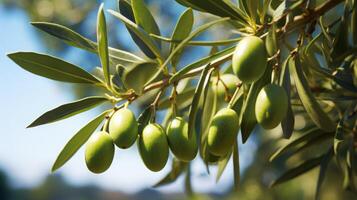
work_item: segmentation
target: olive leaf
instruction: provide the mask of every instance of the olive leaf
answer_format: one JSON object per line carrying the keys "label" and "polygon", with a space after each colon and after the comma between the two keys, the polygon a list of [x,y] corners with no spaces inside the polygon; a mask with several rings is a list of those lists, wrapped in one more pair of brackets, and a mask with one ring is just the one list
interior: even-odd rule
{"label": "olive leaf", "polygon": [[138,134],[141,135],[143,130],[148,123],[149,123],[151,118],[153,114],[153,110],[152,106],[148,106],[139,116],[137,120],[138,122]]}
{"label": "olive leaf", "polygon": [[[51,35],[64,41],[66,44],[83,49],[90,52],[97,53],[97,44],[89,39],[70,29],[64,26],[58,24],[46,22],[32,22],[31,24],[37,28]],[[109,55],[110,59],[114,60],[119,63],[123,65],[129,64],[131,63],[143,61],[143,59],[129,52],[109,47]]]}
{"label": "olive leaf", "polygon": [[109,100],[105,97],[95,96],[91,97],[84,98],[67,104],[62,105],[47,112],[42,115],[29,125],[27,128],[29,128],[45,124],[51,123],[68,118],[77,114],[84,112],[101,104]]}
{"label": "olive leaf", "polygon": [[146,55],[151,58],[161,58],[161,54],[159,49],[158,47],[150,37],[148,33],[144,32],[146,31],[135,23],[134,15],[132,9],[131,5],[126,1],[124,0],[120,0],[119,5],[120,13],[116,12],[117,11],[109,10],[108,12],[123,22],[129,31],[134,41],[138,46],[145,54]]}
{"label": "olive leaf", "polygon": [[291,74],[295,81],[295,85],[297,90],[297,92],[304,107],[314,123],[320,128],[326,131],[334,131],[336,126],[335,124],[323,110],[316,100],[312,93],[305,77],[302,70],[299,57],[297,53],[296,56],[291,59],[289,59],[289,63],[288,63]]}
{"label": "olive leaf", "polygon": [[[135,20],[135,23],[141,27],[148,33],[150,34],[151,33],[158,35],[160,35],[160,30],[154,18],[151,13],[146,6],[143,0],[134,0],[136,1],[132,1],[132,8]],[[158,41],[158,46],[161,47],[161,45]]]}
{"label": "olive leaf", "polygon": [[230,1],[224,0],[175,0],[179,3],[187,7],[191,7],[194,9],[201,11],[206,12],[222,17],[229,17],[233,19],[238,20],[242,22],[246,22],[247,17],[246,16],[243,12],[234,6]]}
{"label": "olive leaf", "polygon": [[[172,40],[183,40],[187,37],[188,37],[192,30],[194,19],[193,12],[191,8],[188,8],[179,18],[176,25],[171,37]],[[176,66],[182,53],[182,51],[177,53],[173,56],[173,57],[171,62],[173,66]],[[173,43],[170,46],[170,52],[172,52],[174,50],[177,45]]]}
{"label": "olive leaf", "polygon": [[255,113],[255,105],[258,94],[263,87],[267,84],[270,83],[271,77],[272,68],[268,65],[262,77],[257,81],[252,84],[251,85],[249,91],[245,100],[243,104],[243,107],[240,115],[240,119],[241,123],[240,122],[242,137],[242,142],[245,143],[250,135],[254,128],[257,123]]}
{"label": "olive leaf", "polygon": [[53,165],[51,171],[54,172],[65,164],[79,149],[89,138],[92,134],[102,122],[106,116],[111,110],[107,110],[96,117],[83,127],[69,140],[65,146],[61,151]]}
{"label": "olive leaf", "polygon": [[237,191],[239,186],[240,180],[240,171],[239,154],[238,143],[239,142],[235,141],[233,149],[233,170],[235,191]]}
{"label": "olive leaf", "polygon": [[278,50],[278,46],[276,32],[276,24],[273,24],[270,29],[266,38],[266,39],[265,43],[267,52],[269,56],[271,56],[275,55]]}
{"label": "olive leaf", "polygon": [[108,45],[107,32],[105,14],[104,16],[103,6],[104,4],[102,3],[99,8],[97,19],[97,34],[98,48],[98,52],[100,60],[103,70],[105,80],[109,88],[111,87],[109,64]]}
{"label": "olive leaf", "polygon": [[183,67],[183,68],[176,73],[170,78],[169,82],[172,83],[182,78],[186,74],[192,70],[198,69],[199,67],[203,67],[209,63],[210,63],[213,65],[219,64],[220,63],[228,59],[230,59],[235,49],[235,45],[231,47],[227,48],[212,55],[210,55],[199,60],[193,63]]}
{"label": "olive leaf", "polygon": [[176,181],[179,176],[184,172],[187,167],[187,163],[180,161],[176,159],[173,159],[172,163],[172,167],[171,170],[166,176],[153,186],[153,187],[157,187],[172,183],[172,182]]}
{"label": "olive leaf", "polygon": [[32,52],[17,52],[9,54],[8,53],[8,57],[25,70],[35,74],[41,76],[54,80],[65,82],[75,83],[100,84],[100,80],[95,77],[89,73],[79,67],[58,58],[43,54],[36,53]]}
{"label": "olive leaf", "polygon": [[188,137],[191,137],[194,132],[194,130],[196,122],[196,115],[199,107],[199,103],[202,96],[203,96],[202,93],[205,94],[207,94],[208,86],[210,78],[212,71],[213,68],[210,68],[210,64],[208,64],[204,69],[202,72],[197,86],[195,92],[189,111],[188,130]]}
{"label": "olive leaf", "polygon": [[287,64],[290,57],[288,57],[286,61],[283,63],[283,67],[282,67],[280,79],[279,84],[285,89],[288,99],[288,109],[285,117],[282,121],[281,124],[283,135],[284,138],[289,139],[291,136],[294,130],[295,119],[294,114],[292,109],[291,100],[291,86],[289,68],[288,70]]}
{"label": "olive leaf", "polygon": [[327,170],[329,163],[333,157],[333,150],[332,148],[324,155],[320,165],[320,169],[317,183],[315,195],[315,200],[321,199],[320,198],[320,193],[322,185],[326,175]]}
{"label": "olive leaf", "polygon": [[[191,105],[193,96],[194,96],[195,92],[195,88],[191,87],[188,87],[180,93],[178,93],[175,100],[177,105],[178,109],[182,109],[187,107],[187,106]],[[158,109],[162,110],[163,109],[167,109],[171,106],[171,102],[169,97],[165,98],[159,102]]]}
{"label": "olive leaf", "polygon": [[316,127],[312,127],[314,128],[309,129],[303,133],[300,137],[298,137],[282,147],[277,150],[269,159],[270,163],[271,162],[278,158],[285,153],[294,149],[309,141],[312,141],[324,134],[326,133],[320,129]]}
{"label": "olive leaf", "polygon": [[156,62],[150,61],[145,61],[147,62],[143,62],[134,64],[132,68],[125,71],[123,75],[124,85],[129,89],[133,89],[137,94],[141,94],[144,87],[147,82],[151,80],[151,78],[155,75],[158,70],[158,65]]}
{"label": "olive leaf", "polygon": [[277,185],[290,180],[298,176],[303,174],[308,171],[318,166],[322,161],[325,155],[323,155],[318,157],[317,157],[307,160],[295,167],[285,172],[275,180],[272,182],[270,186],[273,187]]}
{"label": "olive leaf", "polygon": [[218,162],[218,168],[216,178],[216,182],[218,182],[222,175],[232,155],[232,151],[229,152],[229,153],[220,160]]}

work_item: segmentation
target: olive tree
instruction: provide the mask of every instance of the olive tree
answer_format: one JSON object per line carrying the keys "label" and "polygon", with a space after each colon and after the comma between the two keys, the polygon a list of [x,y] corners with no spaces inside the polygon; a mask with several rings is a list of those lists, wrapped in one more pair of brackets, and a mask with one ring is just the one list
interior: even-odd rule
{"label": "olive tree", "polygon": [[[93,41],[62,25],[45,22],[32,22],[34,26],[72,46],[97,54],[102,65],[91,72],[52,56],[31,52],[18,52],[7,55],[16,63],[25,70],[50,79],[77,84],[87,84],[99,89],[100,95],[92,96],[59,106],[45,113],[27,127],[33,127],[58,121],[83,112],[107,102],[112,104],[111,109],[104,111],[79,130],[63,148],[53,166],[52,171],[58,170],[86,143],[85,159],[88,169],[95,173],[102,173],[111,166],[116,146],[125,150],[137,142],[140,155],[146,167],[153,171],[159,171],[165,166],[171,150],[173,155],[172,170],[156,186],[172,183],[182,174],[186,174],[186,187],[190,193],[190,164],[193,159],[201,159],[206,166],[218,165],[217,181],[225,169],[229,160],[233,160],[235,191],[239,186],[239,167],[238,136],[244,144],[256,128],[262,128],[259,134],[269,134],[269,130],[280,126],[281,140],[287,140],[286,144],[273,152],[269,160],[273,162],[277,160],[284,161],[306,149],[315,149],[314,153],[284,172],[272,182],[271,187],[280,184],[318,167],[320,171],[317,179],[316,200],[326,174],[329,163],[336,162],[340,169],[337,173],[344,177],[343,188],[356,191],[355,183],[357,168],[357,66],[356,48],[357,44],[357,2],[353,0],[249,0],[175,0],[187,8],[179,18],[171,36],[161,36],[160,28],[143,0],[118,0],[119,9],[105,11],[122,22],[143,54],[139,55],[109,46],[106,19],[103,4],[99,7],[97,19],[97,41]],[[200,41],[194,38],[219,24],[233,33],[231,37],[220,40]],[[190,46],[208,46],[212,49],[208,55],[186,65],[182,65],[183,53]],[[130,104],[144,98],[149,102],[137,118],[130,109]],[[194,12],[209,14],[212,20],[199,26],[194,26]],[[296,115],[305,118],[305,126],[298,128],[294,125]],[[159,122],[156,116],[158,111],[164,111],[167,115]]]}

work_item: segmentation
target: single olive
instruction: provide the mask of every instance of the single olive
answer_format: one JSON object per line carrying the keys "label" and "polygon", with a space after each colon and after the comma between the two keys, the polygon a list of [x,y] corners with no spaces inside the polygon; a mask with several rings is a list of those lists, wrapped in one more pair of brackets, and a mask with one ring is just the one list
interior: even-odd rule
{"label": "single olive", "polygon": [[126,108],[124,108],[115,112],[111,118],[109,124],[109,132],[111,137],[113,138],[115,145],[121,148],[125,149],[130,147],[135,141],[137,137],[138,133],[138,124],[136,120],[135,116],[132,111]]}
{"label": "single olive", "polygon": [[99,132],[95,132],[90,138],[86,146],[85,155],[85,159],[87,167],[91,172],[96,173],[102,173],[107,170],[110,166],[113,160],[114,154],[114,146],[113,141],[109,134],[107,132],[101,131]]}
{"label": "single olive", "polygon": [[258,37],[254,36],[247,36],[242,39],[237,45],[235,51],[233,55],[232,63],[232,67],[234,72],[243,83],[251,83],[257,80],[262,76],[265,71],[267,63],[267,55],[265,47],[264,41]]}
{"label": "single olive", "polygon": [[167,162],[169,153],[169,148],[166,135],[164,130],[159,124],[151,123],[146,126],[143,131],[138,141],[138,147],[140,155],[144,163],[148,169],[155,172],[159,171],[164,168]]}
{"label": "single olive", "polygon": [[196,136],[194,132],[190,138],[188,136],[188,124],[185,120],[180,117],[175,117],[169,124],[166,131],[168,139],[169,146],[174,155],[180,160],[185,161],[189,161],[193,160],[196,156],[198,151]]}
{"label": "single olive", "polygon": [[269,84],[262,88],[257,97],[255,106],[255,110],[256,118],[258,122],[262,127],[266,129],[270,129],[274,128],[279,125],[279,123],[283,120],[286,115],[288,107],[288,99],[285,89],[280,86],[273,84]]}
{"label": "single olive", "polygon": [[228,108],[224,108],[219,111],[216,114],[213,118],[209,128],[208,137],[208,148],[210,152],[214,155],[219,156],[223,156],[227,154],[231,150],[237,135],[239,127],[238,125],[239,121],[238,116],[234,110]]}
{"label": "single olive", "polygon": [[[226,93],[226,88],[227,86],[229,96],[230,95],[233,95],[237,87],[238,82],[239,84],[239,80],[236,75],[230,74],[224,74],[219,76],[221,80],[219,82],[217,77],[213,77],[211,83],[213,92],[216,92],[218,100],[218,102],[223,102],[225,101]],[[224,84],[222,82],[223,80]]]}

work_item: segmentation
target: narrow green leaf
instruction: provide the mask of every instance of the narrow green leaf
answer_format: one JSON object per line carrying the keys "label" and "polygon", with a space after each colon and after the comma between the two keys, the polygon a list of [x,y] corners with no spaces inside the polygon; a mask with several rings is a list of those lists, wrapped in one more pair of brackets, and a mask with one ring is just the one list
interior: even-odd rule
{"label": "narrow green leaf", "polygon": [[[197,85],[193,99],[189,111],[188,131],[188,136],[191,137],[191,136],[194,132],[194,130],[196,119],[196,115],[199,107],[199,103],[202,96],[202,92],[205,93],[206,93],[208,86],[212,70],[211,69],[210,66],[210,64],[208,64],[204,69],[201,74],[199,81]],[[211,72],[209,72],[210,70],[211,70]]]}
{"label": "narrow green leaf", "polygon": [[[195,93],[195,88],[191,87],[190,87],[179,93],[177,94],[176,99],[176,106],[180,109],[186,108],[187,106],[191,105],[193,97]],[[158,109],[162,110],[163,109],[167,109],[171,106],[171,102],[169,98],[170,97],[167,97],[159,102]]]}
{"label": "narrow green leaf", "polygon": [[271,156],[269,160],[271,162],[279,157],[288,151],[289,151],[297,147],[303,143],[308,141],[313,140],[319,137],[324,134],[326,134],[322,130],[316,127],[312,128],[307,131],[301,136],[293,140],[287,144],[280,148]]}
{"label": "narrow green leaf", "polygon": [[297,55],[291,59],[289,59],[289,61],[288,65],[292,75],[295,81],[295,85],[297,89],[298,94],[301,100],[301,101],[312,120],[318,127],[326,131],[330,132],[335,130],[336,126],[336,125],[323,110],[316,100],[312,93],[305,77],[303,73],[298,55]]}
{"label": "narrow green leaf", "polygon": [[215,65],[219,63],[222,63],[230,59],[235,49],[235,46],[232,46],[214,54],[203,58],[193,63],[183,67],[181,70],[176,73],[171,77],[169,82],[171,83],[176,81],[180,79],[186,75],[184,74],[186,74],[192,70],[199,69],[197,68],[203,67],[209,63]]}
{"label": "narrow green leaf", "polygon": [[[242,39],[243,38],[240,37],[236,38],[223,40],[205,41],[203,41],[193,40],[187,43],[186,46],[213,46],[211,47],[220,46],[224,46],[236,43]],[[177,40],[153,34],[150,34],[150,36],[161,41],[170,43],[175,44],[182,42],[183,39],[179,40]]]}
{"label": "narrow green leaf", "polygon": [[283,65],[281,74],[280,84],[285,90],[287,94],[288,100],[288,109],[285,117],[282,121],[281,124],[283,135],[283,136],[285,139],[289,139],[291,136],[294,130],[295,118],[292,108],[291,101],[291,85],[289,69],[288,70],[287,64],[290,57],[289,57]]}
{"label": "narrow green leaf", "polygon": [[[157,58],[155,57],[161,58],[161,54],[160,51],[155,43],[151,39],[148,33],[146,33],[143,29],[133,22],[124,16],[122,14],[112,10],[109,10],[108,12],[119,19],[120,20],[125,24],[128,29],[132,31],[132,33],[136,35],[146,46],[151,52],[154,56],[146,54],[148,56],[151,58]],[[144,54],[146,52],[141,48],[143,50]]]}
{"label": "narrow green leaf", "polygon": [[267,52],[269,56],[271,56],[275,55],[278,50],[278,46],[276,34],[276,24],[274,23],[269,30],[268,35],[267,35],[265,43]]}
{"label": "narrow green leaf", "polygon": [[[171,37],[172,40],[183,40],[187,37],[188,37],[192,30],[193,25],[194,21],[194,17],[193,12],[191,8],[188,8],[179,18]],[[172,64],[174,67],[178,63],[180,56],[182,53],[182,51],[173,56],[172,60]],[[173,43],[170,46],[170,52],[172,52],[175,48],[177,45]]]}
{"label": "narrow green leaf", "polygon": [[245,143],[253,130],[255,127],[257,123],[255,113],[255,105],[257,96],[260,91],[266,84],[270,83],[272,70],[271,66],[268,66],[263,76],[257,81],[252,84],[251,85],[248,93],[243,105],[242,112],[243,114],[240,115],[242,139],[242,142]]}
{"label": "narrow green leaf", "polygon": [[242,12],[232,4],[230,0],[175,0],[179,3],[185,6],[190,7],[197,10],[210,13],[221,17],[229,17],[235,20],[239,20],[241,22],[247,22],[246,17],[243,12]]}
{"label": "narrow green leaf", "polygon": [[296,167],[293,168],[285,172],[278,178],[274,181],[272,182],[271,187],[273,187],[277,185],[290,180],[298,176],[303,174],[316,167],[320,164],[323,159],[325,155],[323,155],[321,156],[307,160],[302,163]]}
{"label": "narrow green leaf", "polygon": [[333,157],[333,149],[330,149],[323,157],[323,158],[320,165],[320,170],[317,183],[315,195],[315,200],[319,200],[320,198],[320,193],[322,185],[326,175],[326,173],[329,163]]}
{"label": "narrow green leaf", "polygon": [[[64,26],[58,24],[46,22],[32,22],[31,24],[37,28],[53,36],[62,40],[66,43],[72,46],[80,48],[90,52],[97,53],[97,44],[91,40],[68,28]],[[126,65],[131,63],[143,61],[141,58],[129,52],[109,47],[109,55],[110,59],[123,65]]]}
{"label": "narrow green leaf", "polygon": [[92,97],[89,97],[85,98],[66,104],[60,106],[45,113],[38,118],[27,127],[28,128],[55,122],[60,120],[65,119],[70,117],[88,110],[101,104],[109,100],[105,97],[95,96]]}
{"label": "narrow green leaf", "polygon": [[155,75],[158,70],[158,64],[155,62],[149,61],[145,61],[147,62],[143,62],[135,64],[132,68],[124,72],[123,78],[126,88],[130,89],[134,89],[134,90],[137,94],[141,94],[145,84]]}
{"label": "narrow green leaf", "polygon": [[233,167],[234,183],[234,190],[237,191],[239,187],[240,181],[240,170],[239,155],[238,142],[236,141],[234,145],[233,152]]}
{"label": "narrow green leaf", "polygon": [[104,119],[106,115],[111,111],[107,110],[92,120],[86,125],[83,127],[72,137],[61,151],[52,167],[52,172],[56,171],[58,169],[64,165],[79,149],[89,138],[92,134],[97,128]]}
{"label": "narrow green leaf", "polygon": [[357,3],[355,2],[354,1],[353,11],[351,15],[352,15],[351,20],[351,26],[350,24],[352,34],[353,42],[354,45],[357,45]]}
{"label": "narrow green leaf", "polygon": [[160,70],[164,69],[166,66],[177,53],[179,53],[186,44],[195,37],[209,28],[214,25],[225,21],[229,20],[229,18],[223,18],[221,19],[215,20],[206,24],[202,25],[195,30],[188,36],[177,45],[165,61],[160,68]]}
{"label": "narrow green leaf", "polygon": [[96,46],[93,41],[90,40],[84,37],[78,33],[64,26],[58,24],[46,22],[32,22],[31,24],[37,28],[64,41],[68,44],[88,51],[95,52],[96,50]]}
{"label": "narrow green leaf", "polygon": [[143,130],[148,123],[149,123],[153,113],[153,109],[152,106],[148,106],[139,116],[137,120],[138,122],[138,134],[141,135]]}
{"label": "narrow green leaf", "polygon": [[186,169],[185,184],[184,183],[185,188],[185,192],[188,196],[192,198],[194,195],[194,194],[191,181],[191,167],[189,163]]}
{"label": "narrow green leaf", "polygon": [[161,180],[152,187],[157,187],[165,185],[172,183],[177,180],[178,177],[184,172],[187,167],[187,163],[180,161],[176,159],[173,159],[171,171]]}
{"label": "narrow green leaf", "polygon": [[229,152],[229,153],[220,160],[218,162],[218,168],[216,178],[216,182],[218,182],[222,175],[232,155],[232,151]]}
{"label": "narrow green leaf", "polygon": [[104,4],[102,3],[98,11],[97,22],[97,34],[98,48],[98,52],[103,70],[105,80],[110,89],[111,86],[110,76],[109,65],[108,44],[107,32],[105,14],[104,16],[103,6]]}
{"label": "narrow green leaf", "polygon": [[43,54],[36,53],[32,52],[17,52],[15,53],[8,54],[8,57],[21,67],[26,70],[37,75],[45,77],[50,79],[64,82],[77,83],[81,83],[100,84],[100,81],[92,75],[79,67],[58,58]]}
{"label": "narrow green leaf", "polygon": [[[144,1],[142,0],[136,0],[132,1],[132,8],[135,19],[136,24],[143,28],[147,33],[152,33],[158,35],[160,35],[160,30],[154,18],[149,10],[146,6]],[[161,45],[159,42],[158,44],[159,48]]]}
{"label": "narrow green leaf", "polygon": [[334,149],[334,153],[337,155],[338,155],[341,148],[343,142],[345,138],[344,137],[344,131],[343,129],[344,119],[341,119],[338,124],[336,130],[334,138],[334,146],[333,144]]}

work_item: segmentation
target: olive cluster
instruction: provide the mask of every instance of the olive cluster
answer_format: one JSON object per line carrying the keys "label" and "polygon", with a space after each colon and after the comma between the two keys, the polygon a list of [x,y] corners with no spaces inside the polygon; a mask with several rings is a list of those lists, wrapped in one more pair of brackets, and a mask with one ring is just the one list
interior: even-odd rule
{"label": "olive cluster", "polygon": [[[138,123],[133,112],[125,107],[116,111],[110,118],[107,130],[100,131],[92,135],[87,145],[85,153],[85,158],[88,169],[95,173],[102,173],[110,167],[113,159],[115,150],[114,145],[122,149],[128,148],[137,142],[140,155],[146,167],[152,171],[160,171],[166,164],[169,154],[169,148],[177,159],[186,162],[193,160],[196,156],[198,151],[197,134],[188,135],[188,122],[180,117],[176,117],[171,120],[165,130],[162,126],[156,123],[149,123],[143,130],[141,134],[138,134]],[[233,55],[232,66],[235,75],[231,74],[226,74],[212,79],[210,92],[215,93],[218,102],[224,102],[227,98],[227,94],[232,94],[237,88],[238,83],[250,84],[260,79],[266,70],[268,59],[264,43],[260,38],[253,36],[249,36],[244,38],[239,42]],[[207,144],[206,161],[210,163],[218,161],[220,157],[227,155],[232,148],[239,130],[239,117],[235,110],[221,104],[218,111],[214,116],[211,121],[208,128]],[[275,127],[282,121],[286,114],[288,106],[288,98],[286,92],[281,86],[274,84],[268,84],[262,88],[257,97],[255,107],[256,119],[261,126],[266,129],[271,129]]]}
{"label": "olive cluster", "polygon": [[165,165],[168,159],[169,149],[170,149],[177,159],[187,162],[192,160],[196,157],[198,149],[195,134],[188,138],[188,124],[182,117],[176,117],[170,121],[165,132],[163,127],[156,123],[150,123],[145,127],[140,135],[138,133],[138,124],[132,111],[126,108],[122,108],[114,113],[110,118],[108,129],[109,132],[104,131],[98,132],[92,135],[86,147],[85,156],[86,163],[89,170],[95,173],[101,173],[107,170],[111,165],[114,155],[114,145],[122,149],[126,149],[130,147],[138,140],[137,142],[140,155],[146,167],[152,171],[160,171]]}
{"label": "olive cluster", "polygon": [[[260,79],[263,75],[266,69],[268,59],[265,47],[263,40],[258,37],[254,36],[250,36],[242,39],[237,46],[235,52],[233,56],[233,69],[235,73],[238,77],[243,83],[252,83]],[[287,112],[288,108],[288,98],[286,92],[284,88],[276,84],[268,84],[261,89],[256,100],[255,109],[255,113],[257,121],[263,128],[267,129],[271,129],[276,127],[284,118]]]}

